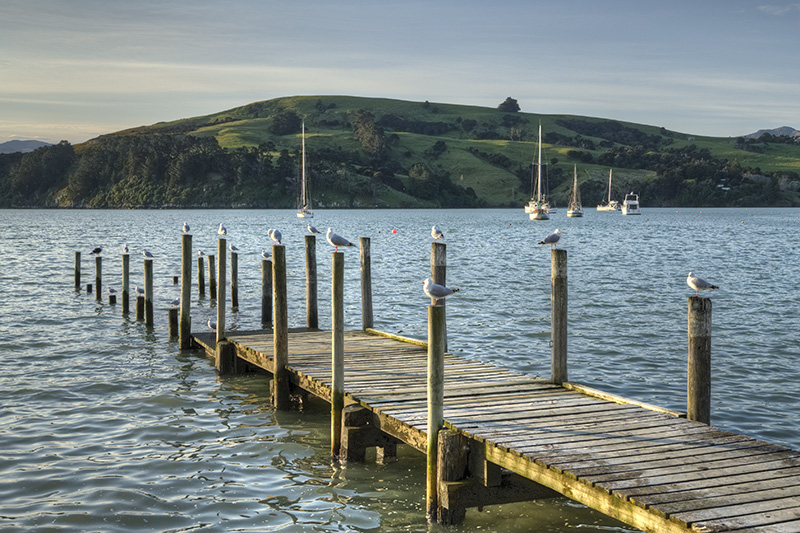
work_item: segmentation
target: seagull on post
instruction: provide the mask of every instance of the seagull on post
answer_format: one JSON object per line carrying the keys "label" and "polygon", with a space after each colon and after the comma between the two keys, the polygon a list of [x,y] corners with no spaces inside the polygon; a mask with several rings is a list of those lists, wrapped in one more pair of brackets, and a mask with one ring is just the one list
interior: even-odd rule
{"label": "seagull on post", "polygon": [[562,234],[557,228],[553,233],[550,234],[537,244],[549,244],[551,247],[551,249],[557,248],[557,244]]}
{"label": "seagull on post", "polygon": [[714,290],[719,288],[718,286],[714,285],[707,281],[694,275],[692,272],[689,272],[686,282],[689,287],[696,290],[696,296],[699,296],[699,290]]}
{"label": "seagull on post", "polygon": [[443,299],[459,291],[459,288],[452,289],[432,282],[431,278],[426,278],[423,282],[423,290],[427,296],[433,299]]}
{"label": "seagull on post", "polygon": [[329,226],[326,236],[327,240],[331,245],[335,247],[335,252],[338,252],[338,246],[347,246],[351,247],[355,245],[343,237],[333,232]]}
{"label": "seagull on post", "polygon": [[308,225],[307,223],[307,228],[309,232],[309,233],[314,234],[321,234],[321,233],[317,228],[313,226],[309,223]]}
{"label": "seagull on post", "polygon": [[436,242],[440,239],[444,238],[443,232],[435,225],[434,225],[431,230],[431,235]]}

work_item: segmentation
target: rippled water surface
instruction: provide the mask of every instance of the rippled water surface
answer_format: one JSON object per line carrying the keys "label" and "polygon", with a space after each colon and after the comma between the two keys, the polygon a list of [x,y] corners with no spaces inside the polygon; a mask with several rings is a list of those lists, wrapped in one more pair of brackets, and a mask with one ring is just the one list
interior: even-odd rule
{"label": "rippled water surface", "polygon": [[[210,362],[200,352],[183,352],[167,337],[167,307],[180,291],[171,278],[179,273],[180,227],[185,219],[192,227],[195,248],[213,252],[219,223],[227,225],[230,242],[239,247],[240,310],[226,318],[229,329],[260,328],[260,249],[268,248],[267,227],[278,227],[284,235],[289,273],[290,325],[305,325],[303,223],[290,211],[0,211],[5,234],[0,242],[0,350],[4,360],[0,383],[0,531],[429,531],[424,518],[424,456],[402,447],[397,463],[340,466],[329,459],[329,415],[323,403],[301,412],[275,413],[268,402],[268,377],[257,375],[217,378]],[[584,219],[567,219],[562,211],[546,222],[530,222],[521,210],[398,210],[320,211],[313,223],[323,230],[329,227],[356,242],[359,236],[371,237],[376,328],[424,338],[427,303],[420,286],[429,271],[430,228],[435,222],[446,234],[449,284],[462,290],[448,301],[448,338],[451,351],[542,377],[549,376],[550,252],[535,242],[557,227],[564,233],[560,246],[569,251],[569,379],[676,410],[685,410],[687,275],[689,269],[721,286],[713,295],[713,357],[712,424],[800,449],[800,267],[800,209],[647,209],[641,218],[589,211]],[[621,525],[566,499],[470,510],[464,525],[447,531],[621,531]],[[130,245],[132,285],[142,285],[142,247],[154,253],[156,326],[149,330],[116,307],[72,288],[74,251],[83,251],[82,285],[94,282],[93,246],[104,245],[103,284],[121,290],[121,245]],[[347,328],[360,328],[358,249],[347,249],[345,283]],[[330,247],[318,239],[320,326],[330,325]],[[192,321],[199,326],[216,313],[214,303],[193,293]]]}

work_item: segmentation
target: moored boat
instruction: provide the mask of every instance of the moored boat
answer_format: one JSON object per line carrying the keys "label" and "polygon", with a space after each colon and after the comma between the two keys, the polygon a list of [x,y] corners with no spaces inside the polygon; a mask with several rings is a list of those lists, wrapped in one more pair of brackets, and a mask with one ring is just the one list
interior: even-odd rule
{"label": "moored boat", "polygon": [[575,164],[574,169],[574,176],[572,193],[567,213],[567,217],[582,217],[583,213],[582,206],[580,198],[580,193],[578,185],[577,174],[577,168]]}

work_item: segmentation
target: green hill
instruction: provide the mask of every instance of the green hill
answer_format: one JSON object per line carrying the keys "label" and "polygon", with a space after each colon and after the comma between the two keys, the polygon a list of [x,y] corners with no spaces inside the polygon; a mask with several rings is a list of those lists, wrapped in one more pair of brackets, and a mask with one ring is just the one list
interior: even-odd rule
{"label": "green hill", "polygon": [[543,130],[543,171],[554,203],[565,206],[572,180],[573,166],[577,167],[584,205],[594,205],[605,196],[609,168],[613,168],[616,197],[632,189],[640,194],[644,206],[693,205],[800,205],[800,145],[785,137],[765,135],[758,139],[701,137],[649,126],[605,119],[565,115],[539,115],[514,111],[515,100],[506,100],[510,110],[438,103],[341,96],[307,96],[272,99],[209,115],[129,129],[72,146],[64,142],[29,153],[0,155],[0,205],[9,206],[139,207],[144,206],[228,207],[294,207],[297,187],[301,124],[305,123],[308,172],[316,207],[439,207],[521,206],[529,197],[539,123]]}

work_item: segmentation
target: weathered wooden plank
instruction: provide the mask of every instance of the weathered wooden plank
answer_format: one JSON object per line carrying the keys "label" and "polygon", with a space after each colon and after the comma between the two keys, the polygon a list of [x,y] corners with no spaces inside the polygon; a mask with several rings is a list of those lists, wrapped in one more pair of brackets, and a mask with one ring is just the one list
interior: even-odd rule
{"label": "weathered wooden plank", "polygon": [[741,533],[745,531],[749,533],[800,533],[800,520],[792,520],[774,524],[752,527],[745,529],[727,530],[732,532]]}
{"label": "weathered wooden plank", "polygon": [[754,527],[771,525],[780,526],[781,522],[800,519],[800,507],[794,507],[789,509],[774,510],[741,516],[720,518],[719,519],[698,521],[693,524],[694,527],[703,531],[728,531],[732,529],[745,529],[749,531]]}
{"label": "weathered wooden plank", "polygon": [[768,505],[772,508],[771,501],[784,500],[786,504],[791,500],[795,506],[800,505],[800,485],[785,487],[773,487],[763,490],[737,494],[702,498],[696,498],[692,500],[659,505],[658,509],[666,514],[679,515],[682,520],[689,521],[696,521],[702,519],[707,519],[712,515],[703,515],[701,519],[688,513],[697,511],[722,512],[719,516],[734,516],[728,511],[719,511],[726,507],[735,506],[737,512],[741,510],[744,515],[755,511],[748,511],[750,504]]}
{"label": "weathered wooden plank", "polygon": [[741,497],[743,501],[750,501],[751,494],[754,501],[761,498],[757,495],[763,491],[786,488],[793,490],[800,490],[800,476],[770,477],[756,481],[748,478],[746,481],[726,484],[719,486],[703,486],[699,488],[684,490],[672,490],[650,494],[631,496],[632,500],[647,506],[656,506],[660,509],[671,504],[683,505],[689,503],[698,507],[687,507],[687,509],[704,508],[704,501],[718,498],[734,500]]}

